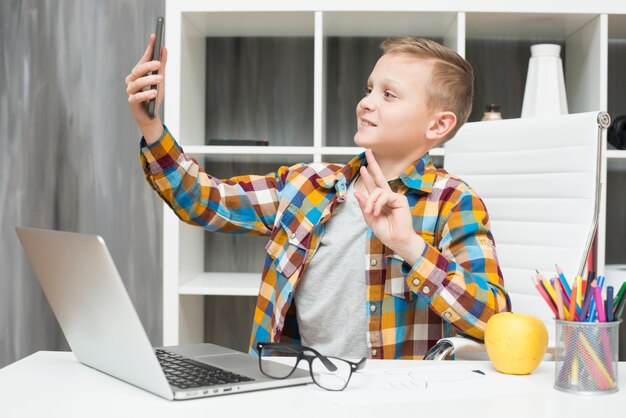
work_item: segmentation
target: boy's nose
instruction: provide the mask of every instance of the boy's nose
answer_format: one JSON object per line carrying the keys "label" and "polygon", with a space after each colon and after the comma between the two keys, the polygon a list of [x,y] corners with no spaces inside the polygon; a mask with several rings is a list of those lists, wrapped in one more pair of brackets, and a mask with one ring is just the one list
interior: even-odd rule
{"label": "boy's nose", "polygon": [[365,96],[360,100],[358,104],[358,108],[362,110],[372,111],[375,107],[372,101],[370,96]]}

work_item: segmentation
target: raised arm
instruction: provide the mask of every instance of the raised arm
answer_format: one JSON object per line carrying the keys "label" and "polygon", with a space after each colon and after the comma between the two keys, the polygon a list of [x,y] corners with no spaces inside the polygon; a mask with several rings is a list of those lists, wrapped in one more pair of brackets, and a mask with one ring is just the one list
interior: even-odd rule
{"label": "raised arm", "polygon": [[[249,233],[261,235],[269,235],[272,229],[277,209],[279,196],[289,169],[283,166],[277,172],[262,176],[243,176],[220,180],[204,172],[192,158],[186,156],[162,122],[157,113],[164,96],[164,78],[167,59],[167,49],[163,47],[161,53],[161,61],[152,61],[155,36],[151,34],[146,50],[125,80],[129,106],[139,128],[143,134],[140,157],[147,181],[159,195],[174,211],[179,218],[188,223],[201,226],[209,230],[231,233]],[[156,97],[155,118],[148,117],[147,101]],[[149,89],[151,85],[157,85],[157,90]]]}
{"label": "raised arm", "polygon": [[152,145],[148,145],[146,140],[142,137],[140,159],[148,182],[159,195],[174,211],[179,218],[187,223],[204,227],[208,230],[229,233],[251,233],[257,235],[270,235],[274,223],[281,191],[290,171],[290,167],[281,167],[278,171],[264,175],[251,175],[234,177],[229,179],[219,179],[204,172],[194,160],[186,155],[170,134],[165,126],[164,133]]}

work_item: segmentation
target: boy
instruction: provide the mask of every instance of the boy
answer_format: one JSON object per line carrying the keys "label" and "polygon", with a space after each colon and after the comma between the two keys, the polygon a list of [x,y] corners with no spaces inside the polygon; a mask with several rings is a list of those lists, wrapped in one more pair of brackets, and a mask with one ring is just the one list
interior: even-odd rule
{"label": "boy", "polygon": [[[163,63],[150,62],[153,36],[145,53],[126,80],[129,103],[142,133],[141,160],[149,183],[183,221],[217,232],[262,234],[269,238],[249,348],[254,355],[257,341],[302,343],[325,354],[351,358],[355,357],[420,359],[438,339],[458,332],[482,340],[486,323],[493,314],[510,309],[490,230],[486,208],[477,194],[462,181],[433,166],[428,151],[453,137],[471,113],[473,72],[470,64],[452,51],[430,40],[414,38],[393,38],[382,43],[383,54],[370,75],[365,95],[356,107],[357,131],[353,141],[367,150],[345,165],[318,163],[279,168],[277,172],[262,176],[242,176],[220,181],[202,171],[192,159],[186,156],[159,119],[148,119],[144,101],[157,96],[157,106],[164,92],[142,91],[146,86],[161,84],[168,51],[163,48]],[[144,76],[148,71],[160,69],[160,75]]]}

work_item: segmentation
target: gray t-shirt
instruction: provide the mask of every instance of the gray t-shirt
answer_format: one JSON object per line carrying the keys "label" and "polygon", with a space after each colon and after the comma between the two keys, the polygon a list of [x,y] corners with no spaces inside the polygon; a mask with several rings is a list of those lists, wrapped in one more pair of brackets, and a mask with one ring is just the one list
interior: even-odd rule
{"label": "gray t-shirt", "polygon": [[303,345],[311,347],[326,355],[356,359],[367,355],[366,333],[367,329],[366,316],[366,235],[367,227],[358,203],[354,195],[354,180],[348,187],[346,201],[336,207],[334,213],[327,222],[316,253],[310,262],[299,283],[294,296],[297,310],[298,325]]}

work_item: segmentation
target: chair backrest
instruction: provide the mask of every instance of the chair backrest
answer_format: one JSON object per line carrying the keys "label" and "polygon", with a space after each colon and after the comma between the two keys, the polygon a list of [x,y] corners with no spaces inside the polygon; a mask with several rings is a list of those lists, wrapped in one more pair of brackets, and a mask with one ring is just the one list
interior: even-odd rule
{"label": "chair backrest", "polygon": [[602,131],[608,124],[608,115],[604,112],[591,112],[547,118],[534,118],[468,123],[461,128],[455,138],[445,145],[444,169],[465,181],[476,191],[486,204],[495,241],[497,253],[507,289],[511,297],[513,311],[535,315],[546,323],[551,339],[554,335],[553,315],[534,287],[531,277],[537,268],[547,277],[552,277],[557,263],[570,282],[584,268],[597,220],[599,197],[601,138]]}

